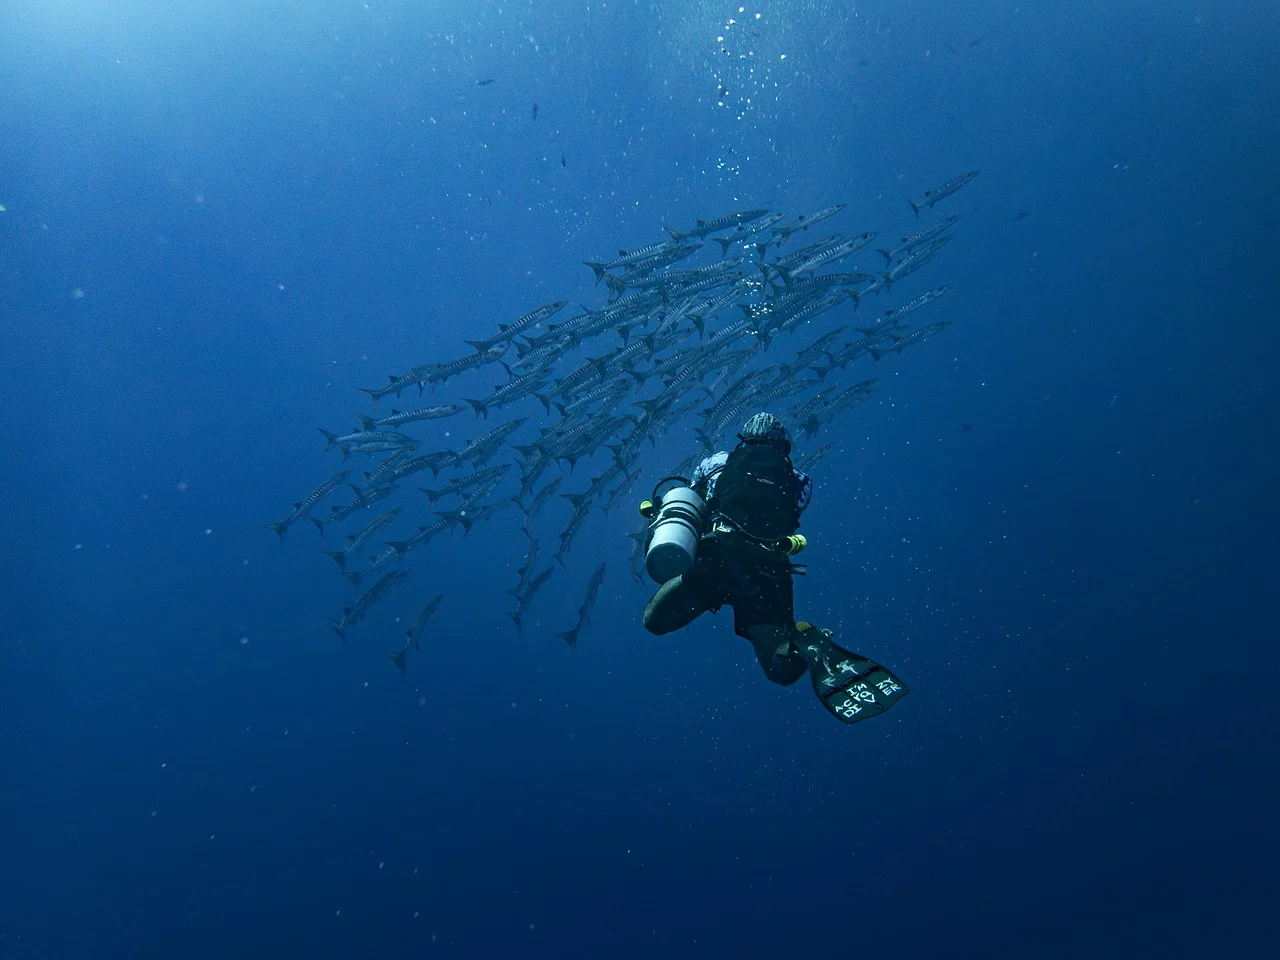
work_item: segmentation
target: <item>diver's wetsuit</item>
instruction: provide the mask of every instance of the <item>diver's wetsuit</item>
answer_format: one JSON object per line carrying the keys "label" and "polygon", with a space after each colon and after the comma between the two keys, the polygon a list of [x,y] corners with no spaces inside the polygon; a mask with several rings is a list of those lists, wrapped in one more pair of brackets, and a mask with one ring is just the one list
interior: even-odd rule
{"label": "diver's wetsuit", "polygon": [[[794,650],[778,655],[795,626],[791,560],[766,544],[795,532],[801,512],[808,506],[812,489],[811,478],[792,467],[786,453],[780,454],[762,494],[755,496],[750,487],[737,482],[741,474],[741,456],[730,463],[730,455],[723,451],[705,459],[695,471],[690,485],[708,502],[710,522],[692,569],[661,586],[647,605],[643,619],[645,628],[655,634],[665,634],[686,626],[703,613],[731,604],[734,611],[736,633],[751,641],[767,678],[776,683],[789,686],[805,674],[808,665]],[[728,496],[718,499],[716,486],[727,465],[731,469]],[[721,513],[722,508],[741,515],[734,517]]]}

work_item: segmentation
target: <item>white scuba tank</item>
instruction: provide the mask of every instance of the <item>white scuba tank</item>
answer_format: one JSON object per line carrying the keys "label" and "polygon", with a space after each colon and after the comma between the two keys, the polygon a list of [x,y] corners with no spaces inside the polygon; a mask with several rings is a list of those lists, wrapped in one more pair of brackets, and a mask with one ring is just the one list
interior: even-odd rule
{"label": "white scuba tank", "polygon": [[688,571],[694,563],[706,517],[707,507],[702,498],[687,485],[671,489],[663,496],[660,508],[651,526],[651,537],[645,559],[647,572],[657,583],[662,584]]}

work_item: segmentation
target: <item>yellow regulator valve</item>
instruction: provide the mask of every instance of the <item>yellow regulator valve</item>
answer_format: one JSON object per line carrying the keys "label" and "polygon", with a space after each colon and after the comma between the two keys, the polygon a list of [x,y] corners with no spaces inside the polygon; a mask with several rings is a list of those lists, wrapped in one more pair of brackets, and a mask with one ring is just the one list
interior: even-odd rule
{"label": "yellow regulator valve", "polygon": [[782,538],[775,545],[775,549],[784,555],[791,556],[803,551],[807,546],[807,538],[803,535],[797,534]]}

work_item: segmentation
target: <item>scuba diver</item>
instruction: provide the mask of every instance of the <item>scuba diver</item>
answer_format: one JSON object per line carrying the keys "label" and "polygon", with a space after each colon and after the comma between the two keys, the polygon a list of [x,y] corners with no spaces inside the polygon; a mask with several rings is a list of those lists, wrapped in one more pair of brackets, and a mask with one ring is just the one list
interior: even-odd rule
{"label": "scuba diver", "polygon": [[[832,632],[794,619],[792,574],[805,572],[790,559],[808,545],[805,537],[796,532],[812,494],[812,479],[794,468],[790,458],[791,440],[783,423],[764,411],[749,418],[738,437],[740,442],[731,452],[720,451],[703,460],[688,481],[672,476],[659,481],[652,500],[641,503],[641,513],[650,519],[645,566],[660,586],[644,610],[643,623],[648,632],[661,636],[691,624],[699,616],[727,604],[733,608],[735,633],[750,641],[768,680],[790,686],[807,673],[823,707],[848,724],[883,713],[909,691],[884,667],[834,644]],[[681,481],[660,497],[657,492],[667,481]]]}

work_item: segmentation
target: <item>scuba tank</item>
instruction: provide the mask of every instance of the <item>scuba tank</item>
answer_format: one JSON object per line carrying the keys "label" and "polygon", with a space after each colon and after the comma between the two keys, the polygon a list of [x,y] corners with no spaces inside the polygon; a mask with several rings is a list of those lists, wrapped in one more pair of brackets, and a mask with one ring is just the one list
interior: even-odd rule
{"label": "scuba tank", "polygon": [[[642,515],[653,518],[649,528],[650,537],[645,559],[646,570],[655,582],[662,584],[688,571],[694,563],[707,515],[707,505],[682,477],[664,477],[654,487],[653,502],[645,501],[640,508]],[[658,487],[670,480],[680,481],[680,485],[672,488],[663,496],[659,496]]]}

